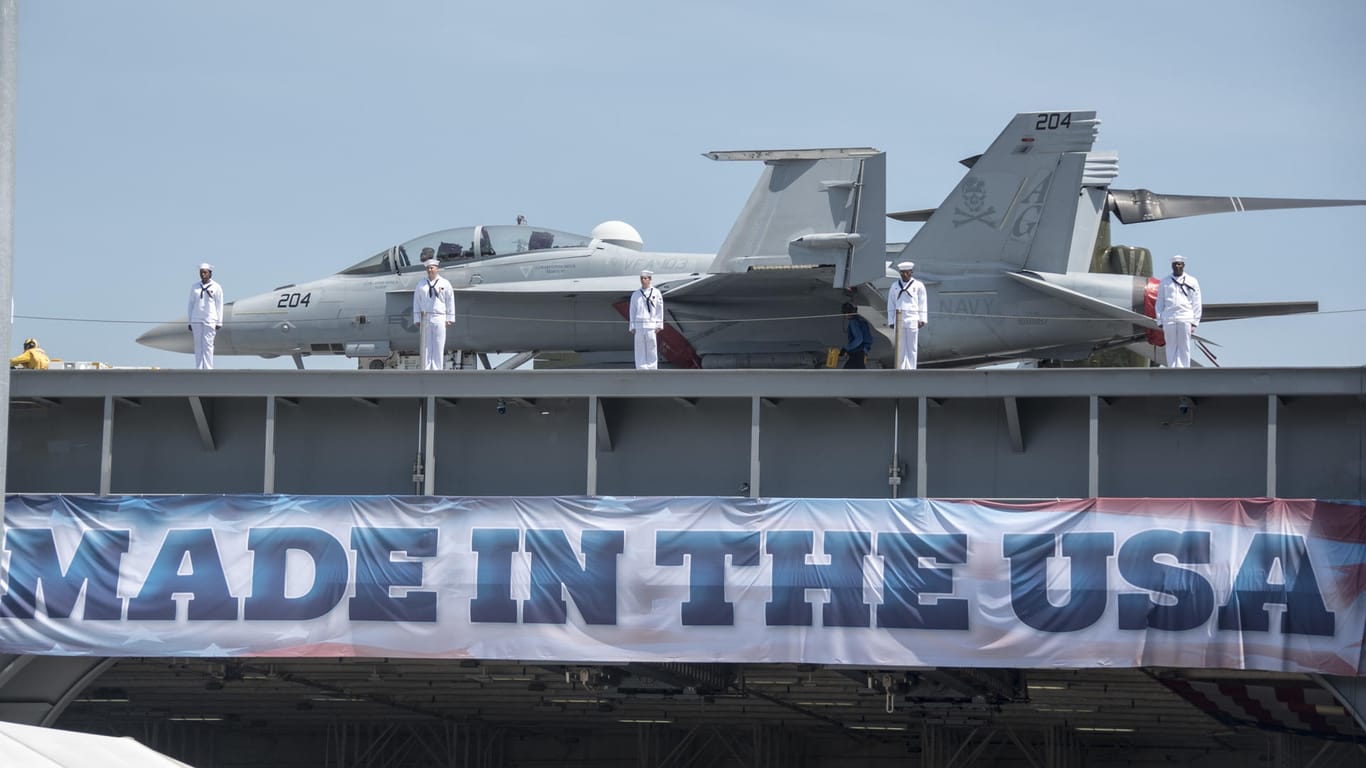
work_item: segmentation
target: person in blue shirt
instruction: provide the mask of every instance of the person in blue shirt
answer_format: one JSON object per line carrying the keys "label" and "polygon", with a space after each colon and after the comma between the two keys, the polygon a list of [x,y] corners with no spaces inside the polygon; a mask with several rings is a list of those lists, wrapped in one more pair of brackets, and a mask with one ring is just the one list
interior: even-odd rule
{"label": "person in blue shirt", "polygon": [[868,322],[857,314],[856,308],[850,303],[844,303],[841,310],[847,321],[847,342],[842,350],[848,356],[843,367],[847,369],[866,369],[867,353],[871,350],[873,339],[871,328]]}

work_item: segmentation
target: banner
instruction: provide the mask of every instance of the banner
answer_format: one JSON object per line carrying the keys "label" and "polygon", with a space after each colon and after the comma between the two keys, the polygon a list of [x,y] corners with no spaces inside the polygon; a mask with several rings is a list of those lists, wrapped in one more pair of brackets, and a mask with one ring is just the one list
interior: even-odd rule
{"label": "banner", "polygon": [[1232,668],[1360,676],[1366,621],[1366,517],[1360,504],[1268,499],[1092,499],[1016,506],[977,501],[832,499],[310,496],[199,496],[153,497],[10,496],[6,502],[0,569],[0,653],[118,656],[424,657],[571,662],[776,662],[875,666]]}

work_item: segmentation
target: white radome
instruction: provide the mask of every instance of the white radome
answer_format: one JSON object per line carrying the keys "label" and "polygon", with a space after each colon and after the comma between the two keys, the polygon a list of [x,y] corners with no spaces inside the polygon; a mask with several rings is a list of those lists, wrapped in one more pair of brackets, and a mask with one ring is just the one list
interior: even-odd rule
{"label": "white radome", "polygon": [[592,229],[591,238],[640,251],[643,247],[643,241],[637,230],[625,222],[617,220],[611,220],[601,223]]}

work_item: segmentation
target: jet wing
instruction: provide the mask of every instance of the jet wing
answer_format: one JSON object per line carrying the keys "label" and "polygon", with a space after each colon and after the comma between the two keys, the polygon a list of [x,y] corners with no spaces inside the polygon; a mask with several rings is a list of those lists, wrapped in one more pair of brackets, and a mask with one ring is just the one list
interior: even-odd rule
{"label": "jet wing", "polygon": [[[1138,327],[1155,329],[1159,327],[1154,319],[1113,304],[1043,280],[1028,273],[1006,273],[1012,279],[1080,307],[1100,316],[1129,321]],[[1318,312],[1319,304],[1315,301],[1287,301],[1283,302],[1256,302],[1207,304],[1203,306],[1202,323],[1236,319]]]}
{"label": "jet wing", "polygon": [[835,294],[830,284],[836,268],[829,266],[819,267],[787,267],[755,268],[745,272],[717,273],[700,276],[687,281],[667,284],[661,288],[667,301],[701,302],[713,299],[753,298],[757,300],[783,295],[807,294],[814,292]]}
{"label": "jet wing", "polygon": [[964,368],[1018,360],[1066,360],[1075,361],[1084,360],[1096,353],[1118,347],[1136,347],[1147,337],[1141,332],[1129,335],[1117,337],[1106,340],[1076,344],[1032,347],[1000,352],[994,354],[939,360],[920,364],[921,368]]}
{"label": "jet wing", "polygon": [[827,348],[844,344],[843,323],[839,307],[849,296],[844,290],[832,287],[836,267],[755,268],[745,272],[711,274],[685,284],[664,288],[666,315],[701,358],[705,367],[808,367],[824,359]]}
{"label": "jet wing", "polygon": [[[832,287],[835,267],[786,267],[756,267],[744,272],[699,275],[692,273],[655,274],[655,283],[665,297],[666,328],[660,342],[675,351],[669,359],[681,368],[680,358],[705,367],[809,367],[825,359],[826,349],[843,344],[844,334],[840,305],[847,297],[845,290]],[[581,323],[591,328],[625,312],[627,297],[640,286],[636,275],[489,283],[456,289],[457,313],[465,312],[464,330],[477,335],[488,330],[477,323],[497,321],[499,339],[514,338],[502,345],[502,349],[572,349],[584,339],[547,346],[541,322]],[[391,292],[401,304],[409,291]],[[596,337],[588,350],[604,348]],[[514,322],[529,317],[533,322]]]}
{"label": "jet wing", "polygon": [[[454,289],[457,297],[463,294],[615,294],[625,295],[640,288],[639,276],[633,275],[618,275],[592,278],[564,279],[486,283]],[[655,274],[654,284],[667,294],[667,286],[694,282],[702,278],[695,273],[675,274]]]}
{"label": "jet wing", "polygon": [[1208,196],[1161,194],[1145,189],[1128,190],[1110,189],[1107,207],[1124,224],[1140,223],[1218,213],[1328,207],[1360,206],[1366,205],[1366,200],[1277,198],[1267,198],[1232,196]]}
{"label": "jet wing", "polygon": [[1309,313],[1315,313],[1319,311],[1318,301],[1287,301],[1280,302],[1205,304],[1202,310],[1202,322],[1210,322],[1224,320]]}

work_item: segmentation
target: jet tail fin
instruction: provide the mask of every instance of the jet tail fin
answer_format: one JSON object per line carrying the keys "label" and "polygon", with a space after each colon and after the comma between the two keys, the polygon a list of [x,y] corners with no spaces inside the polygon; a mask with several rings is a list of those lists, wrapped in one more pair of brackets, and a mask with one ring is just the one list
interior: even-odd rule
{"label": "jet tail fin", "polygon": [[759,160],[767,166],[732,228],[709,271],[723,273],[763,269],[835,266],[834,287],[846,288],[877,279],[885,274],[885,154],[873,148],[824,149],[711,152],[703,155],[715,160]]}
{"label": "jet tail fin", "polygon": [[[1104,209],[1109,182],[1117,173],[1117,156],[1091,152],[1099,124],[1094,111],[1057,111],[1017,114],[984,154],[971,163],[967,174],[918,231],[905,252],[931,275],[936,263],[976,264],[1059,273],[1069,272],[1069,265],[1079,263],[1078,271],[1085,271]],[[904,212],[896,217],[918,220],[924,212]]]}

